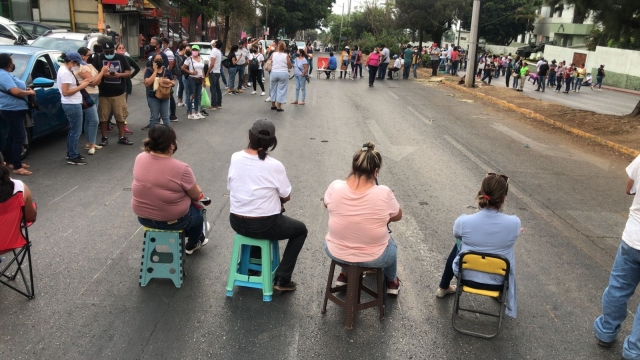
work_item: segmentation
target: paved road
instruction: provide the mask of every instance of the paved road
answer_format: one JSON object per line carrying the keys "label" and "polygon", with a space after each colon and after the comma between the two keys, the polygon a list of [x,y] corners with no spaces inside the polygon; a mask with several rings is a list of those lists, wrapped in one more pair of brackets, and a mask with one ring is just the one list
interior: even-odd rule
{"label": "paved road", "polygon": [[[626,160],[493,106],[461,101],[465,96],[449,97],[450,89],[414,81],[377,82],[375,88],[368,88],[365,80],[314,80],[308,85],[307,106],[285,105],[285,113],[271,112],[261,97],[248,94],[223,97],[223,110],[215,111],[207,120],[187,121],[180,107],[181,121],[174,124],[179,136],[177,158],[190,163],[202,188],[214,200],[210,208],[211,242],[187,261],[188,275],[181,290],[166,281],[152,281],[145,289],[138,286],[142,232],[130,207],[131,169],[140,147],[111,144],[88,159],[88,166],[75,167],[65,164],[65,135],[55,136],[35,144],[29,162],[35,175],[27,180],[39,205],[39,219],[32,229],[37,298],[29,301],[0,287],[0,358],[94,359],[259,358],[325,358],[382,359],[483,357],[499,359],[546,358],[587,359],[620,358],[621,341],[608,351],[596,346],[591,325],[600,310],[600,300],[632,199],[624,194]],[[330,181],[348,175],[351,155],[368,139],[376,142],[385,159],[379,180],[393,189],[404,210],[404,220],[391,226],[399,249],[399,275],[403,282],[399,298],[389,300],[386,319],[379,321],[373,308],[358,314],[355,331],[343,330],[343,311],[330,303],[326,315],[320,314],[329,261],[322,248],[328,216],[320,200]],[[258,291],[239,288],[232,299],[224,297],[233,233],[228,223],[226,177],[230,156],[247,144],[247,131],[254,119],[267,116],[277,124],[279,143],[273,155],[284,163],[294,188],[286,213],[307,223],[310,233],[293,276],[299,290],[289,294],[277,294],[271,303],[263,303]],[[526,233],[516,243],[519,318],[506,320],[501,336],[488,342],[457,334],[450,325],[452,298],[436,299],[434,293],[452,243],[451,226],[460,214],[474,212],[474,195],[488,170],[510,175],[510,190],[505,212],[520,216]],[[144,136],[138,129],[148,121],[148,110],[139,85],[130,99],[130,126],[138,131],[130,138],[139,145]],[[638,297],[634,296],[628,310],[635,314]],[[620,335],[628,335],[631,323],[627,320]],[[287,99],[293,101],[293,81]]]}

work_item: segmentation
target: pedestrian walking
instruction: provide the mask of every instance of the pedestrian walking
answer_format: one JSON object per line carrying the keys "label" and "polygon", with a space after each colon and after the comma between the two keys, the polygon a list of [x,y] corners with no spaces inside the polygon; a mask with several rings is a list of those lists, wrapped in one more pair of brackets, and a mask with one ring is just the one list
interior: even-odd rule
{"label": "pedestrian walking", "polygon": [[524,86],[526,82],[526,77],[531,73],[528,69],[528,64],[527,62],[523,62],[523,63],[519,71],[520,71],[520,75],[519,80],[518,87],[517,91],[522,92],[523,92]]}
{"label": "pedestrian walking", "polygon": [[[356,45],[353,50],[351,54],[351,79],[354,80],[357,78],[358,72],[358,61],[360,61],[360,67],[361,65],[361,55],[362,57],[361,51],[360,51],[358,46]],[[309,64],[310,66],[310,70],[311,68],[311,64]]]}
{"label": "pedestrian walking", "polygon": [[270,79],[270,89],[271,109],[279,112],[283,112],[282,105],[286,100],[289,76],[289,70],[293,67],[290,56],[285,52],[286,48],[285,42],[281,41],[278,43],[277,50],[271,56],[272,61]]}
{"label": "pedestrian walking", "polygon": [[595,86],[598,86],[598,91],[601,91],[602,83],[605,76],[604,65],[600,65],[600,67],[598,68],[596,77],[597,83],[593,86],[591,86],[592,91],[594,87]]}
{"label": "pedestrian walking", "polygon": [[556,79],[557,69],[556,60],[552,60],[551,64],[548,66],[550,67],[549,72],[547,83],[548,86],[555,87],[556,85]]}
{"label": "pedestrian walking", "polygon": [[108,68],[104,66],[100,73],[88,62],[92,55],[92,51],[85,47],[81,47],[78,51],[82,59],[86,64],[80,66],[78,70],[73,72],[78,82],[86,80],[91,81],[85,90],[91,98],[94,104],[91,106],[83,109],[84,121],[84,130],[86,141],[84,148],[87,150],[89,155],[94,155],[96,149],[101,149],[102,147],[96,144],[97,132],[99,123],[98,110],[99,89],[98,88],[103,76],[107,73]]}
{"label": "pedestrian walking", "polygon": [[[380,80],[384,80],[385,74],[391,58],[390,51],[384,44],[381,44],[378,52],[380,55],[378,69],[378,79]],[[371,83],[371,86],[373,86],[373,83]]]}
{"label": "pedestrian walking", "polygon": [[495,65],[493,61],[491,61],[486,64],[485,63],[484,75],[481,80],[483,83],[487,78],[489,86],[495,72]]}
{"label": "pedestrian walking", "polygon": [[505,71],[506,83],[506,87],[508,88],[511,86],[510,79],[513,73],[514,68],[513,59],[509,56],[507,59],[507,66]]}
{"label": "pedestrian walking", "polygon": [[559,64],[556,70],[556,87],[555,92],[560,92],[564,81],[565,72],[566,72],[565,62],[564,61],[560,63]]}
{"label": "pedestrian walking", "polygon": [[564,78],[566,87],[564,93],[567,95],[573,86],[573,81],[575,77],[575,68],[573,62],[570,66],[565,69],[565,73]]}
{"label": "pedestrian walking", "polygon": [[521,59],[520,61],[518,56],[514,62],[512,77],[513,75],[513,89],[517,90],[518,88],[519,83],[520,79],[520,70],[522,67],[522,61]]}
{"label": "pedestrian walking", "polygon": [[249,64],[248,63],[249,73],[249,82],[252,83],[253,88],[252,95],[256,95],[257,85],[258,83],[262,91],[261,96],[265,96],[265,91],[261,73],[263,68],[264,58],[263,54],[258,51],[258,47],[254,45],[250,54],[248,58]]}
{"label": "pedestrian walking", "polygon": [[[294,104],[305,105],[306,93],[306,85],[309,67],[305,52],[303,48],[299,48],[298,51],[298,56],[295,60],[293,65],[294,69],[294,76],[296,89],[295,92],[295,100],[291,103]],[[302,92],[302,100],[298,102],[300,89]]]}
{"label": "pedestrian walking", "polygon": [[574,92],[580,93],[579,92],[582,86],[582,84],[586,76],[586,72],[585,65],[584,63],[577,67],[575,72],[576,74],[576,83],[574,88]]}
{"label": "pedestrian walking", "polygon": [[545,59],[538,69],[538,86],[536,90],[534,91],[540,91],[545,92],[546,82],[546,78],[549,71],[549,66],[546,60]]}
{"label": "pedestrian walking", "polygon": [[201,100],[201,95],[204,77],[203,75],[204,67],[204,62],[199,53],[200,49],[199,45],[192,45],[192,54],[183,64],[182,71],[188,75],[186,82],[186,90],[188,119],[203,119],[204,117],[199,111]]}
{"label": "pedestrian walking", "polygon": [[478,71],[476,76],[479,80],[484,74],[484,72],[486,65],[486,59],[485,57],[481,57],[478,64]]}
{"label": "pedestrian walking", "polygon": [[[602,314],[594,322],[595,333],[598,345],[609,349],[613,344],[621,330],[621,326],[628,315],[627,303],[629,299],[635,292],[640,280],[640,197],[635,189],[640,182],[640,155],[626,168],[628,177],[625,192],[634,196],[633,202],[630,208],[628,219],[622,235],[622,241],[617,252],[610,275],[608,286],[604,291],[602,298]],[[630,335],[624,340],[622,355],[624,359],[640,359],[640,319],[636,316],[633,322]]]}
{"label": "pedestrian walking", "polygon": [[[228,59],[230,63],[228,70],[229,74],[228,89],[228,94],[236,95],[237,93],[235,86],[235,76],[238,70],[237,59],[236,52],[237,54],[239,49],[238,45],[232,45],[229,54]],[[240,88],[240,83],[239,86]]]}
{"label": "pedestrian walking", "polygon": [[431,64],[431,68],[432,72],[431,76],[437,76],[438,72],[438,69],[440,61],[440,56],[441,52],[436,43],[434,43],[431,48],[429,52]]}
{"label": "pedestrian walking", "polygon": [[350,55],[350,50],[349,46],[345,46],[345,47],[340,56],[341,61],[340,74],[339,78],[342,79],[344,75],[345,80],[348,76],[348,70]]}
{"label": "pedestrian walking", "polygon": [[459,62],[460,52],[458,46],[452,48],[454,49],[451,52],[451,63],[452,61],[451,75],[456,76],[457,76],[457,73],[460,61]]}
{"label": "pedestrian walking", "polygon": [[61,95],[61,104],[64,112],[69,122],[69,129],[67,139],[67,163],[73,165],[86,165],[85,158],[79,155],[78,150],[78,143],[82,131],[83,113],[83,94],[80,92],[90,85],[91,80],[85,78],[80,84],[72,72],[79,71],[80,65],[88,65],[82,59],[79,53],[75,51],[69,51],[59,56],[62,60],[63,64],[59,69],[57,75],[57,83],[58,89]]}
{"label": "pedestrian walking", "polygon": [[[306,42],[306,44],[305,48],[304,48],[309,66],[309,73],[307,74],[312,75],[313,65],[314,49],[310,40]],[[358,50],[358,48],[356,45],[356,50]]]}
{"label": "pedestrian walking", "polygon": [[404,50],[401,56],[403,57],[404,63],[403,79],[408,79],[410,75],[412,62],[412,58],[413,54],[412,47],[409,43],[406,48]]}
{"label": "pedestrian walking", "polygon": [[184,101],[185,85],[186,82],[185,75],[182,71],[182,66],[184,62],[191,54],[191,48],[185,43],[181,42],[178,47],[178,51],[175,57],[176,59],[175,74],[177,78],[178,84],[178,90],[177,95],[178,99],[176,105],[177,107],[181,107],[186,106]]}
{"label": "pedestrian walking", "polygon": [[374,87],[374,82],[376,78],[376,74],[380,75],[379,74],[379,68],[381,57],[379,48],[375,48],[373,52],[367,58],[365,65],[369,72],[369,87]]}
{"label": "pedestrian walking", "polygon": [[418,50],[417,47],[413,52],[411,64],[413,72],[413,78],[417,80],[417,70],[420,65],[421,65],[422,61],[422,56]]}
{"label": "pedestrian walking", "polygon": [[149,125],[141,130],[148,130],[156,126],[159,118],[161,118],[164,125],[169,126],[170,122],[169,116],[170,110],[170,101],[169,96],[175,83],[173,79],[173,73],[163,65],[162,56],[156,55],[151,63],[148,63],[144,75],[144,84],[146,88],[146,92],[147,100],[150,111],[150,116]]}
{"label": "pedestrian walking", "polygon": [[8,133],[6,141],[6,150],[10,168],[13,168],[12,174],[27,176],[32,175],[32,171],[26,170],[31,167],[26,164],[22,163],[21,157],[26,134],[24,124],[25,118],[29,110],[28,103],[26,97],[36,95],[35,91],[26,87],[26,83],[20,80],[12,74],[16,67],[10,54],[0,53],[0,120],[5,123],[8,128]]}

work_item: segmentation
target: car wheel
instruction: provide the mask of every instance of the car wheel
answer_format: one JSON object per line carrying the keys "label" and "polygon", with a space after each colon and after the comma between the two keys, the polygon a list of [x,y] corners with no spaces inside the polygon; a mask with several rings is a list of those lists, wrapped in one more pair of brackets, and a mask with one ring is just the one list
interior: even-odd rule
{"label": "car wheel", "polygon": [[530,58],[531,54],[531,52],[525,52],[525,57],[526,59]]}
{"label": "car wheel", "polygon": [[27,156],[29,152],[32,140],[32,136],[33,132],[32,133],[33,128],[31,127],[26,127],[25,125],[24,129],[25,133],[25,141],[24,139],[21,155],[21,160],[24,160]]}

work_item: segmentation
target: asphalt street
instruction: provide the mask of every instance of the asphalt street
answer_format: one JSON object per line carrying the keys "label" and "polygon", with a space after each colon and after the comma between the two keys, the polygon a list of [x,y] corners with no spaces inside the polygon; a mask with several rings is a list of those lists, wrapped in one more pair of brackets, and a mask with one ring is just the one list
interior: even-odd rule
{"label": "asphalt street", "polygon": [[[88,166],[70,166],[65,163],[65,133],[37,142],[27,161],[35,175],[25,179],[38,203],[38,220],[30,229],[33,247],[36,298],[30,301],[0,286],[0,359],[310,359],[425,359],[440,358],[527,359],[618,359],[638,305],[638,295],[632,298],[619,341],[609,351],[596,345],[592,329],[632,199],[624,193],[625,169],[630,160],[490,104],[485,104],[443,86],[421,81],[382,81],[369,88],[366,80],[316,80],[314,71],[305,106],[285,105],[282,114],[270,110],[264,98],[246,91],[240,95],[223,97],[223,108],[203,120],[186,120],[186,108],[179,108],[177,158],[190,164],[203,191],[213,200],[208,213],[212,227],[209,244],[186,261],[188,275],[179,290],[170,281],[152,280],[146,288],[138,285],[143,232],[130,206],[133,163],[145,134],[139,129],[148,122],[149,112],[141,84],[129,99],[129,121],[135,146],[117,145],[115,134],[110,135],[111,144],[87,158]],[[330,182],[347,176],[352,155],[367,140],[374,141],[385,159],[378,179],[393,190],[403,209],[404,218],[391,226],[398,248],[398,270],[402,284],[399,297],[388,299],[385,320],[379,321],[376,308],[358,313],[355,331],[343,330],[344,312],[330,302],[326,314],[320,314],[330,261],[322,249],[328,218],[321,199]],[[289,294],[276,293],[271,303],[264,303],[259,290],[236,288],[233,298],[224,296],[234,233],[229,225],[226,179],[231,154],[247,145],[247,132],[254,120],[263,116],[275,121],[279,146],[271,155],[284,163],[294,190],[286,214],[305,222],[310,232],[293,275],[299,289]],[[453,245],[452,224],[460,214],[475,212],[474,197],[487,171],[509,175],[510,189],[504,212],[519,215],[526,232],[516,242],[518,318],[505,318],[501,335],[489,341],[458,334],[451,326],[452,297],[436,300],[435,293],[448,253]],[[494,321],[464,316],[471,326],[485,329]],[[294,100],[294,81],[289,82],[288,103]],[[492,303],[475,300],[472,306],[496,306]]]}

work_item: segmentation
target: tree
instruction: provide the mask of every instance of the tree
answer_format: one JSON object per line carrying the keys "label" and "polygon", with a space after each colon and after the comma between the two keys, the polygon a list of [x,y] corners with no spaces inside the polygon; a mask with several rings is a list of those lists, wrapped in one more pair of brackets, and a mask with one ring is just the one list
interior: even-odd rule
{"label": "tree", "polygon": [[176,0],[172,3],[177,7],[180,7],[181,11],[180,16],[185,16],[189,17],[189,39],[194,40],[196,39],[196,26],[201,15],[203,15],[208,18],[214,17],[217,9],[217,3],[209,5],[209,0]]}
{"label": "tree", "polygon": [[[488,43],[507,46],[519,36],[519,35],[533,30],[533,24],[537,16],[536,13],[537,8],[542,4],[542,0],[487,0],[481,2],[479,26],[479,36],[485,39]],[[463,19],[464,28],[470,28],[471,18],[469,13]],[[468,2],[471,6],[472,1]]]}
{"label": "tree", "polygon": [[431,40],[436,43],[440,42],[445,31],[449,30],[454,19],[461,18],[463,14],[469,11],[469,3],[465,0],[396,0],[396,6],[398,10],[398,21],[400,26],[409,29],[413,29],[430,34]]}
{"label": "tree", "polygon": [[266,7],[268,3],[268,25],[270,29],[270,36],[277,36],[283,29],[288,38],[293,38],[298,31],[310,29],[316,29],[320,28],[322,20],[328,17],[331,13],[331,8],[335,0],[261,0],[260,4],[261,8],[261,23],[265,25],[265,19],[267,11]]}

